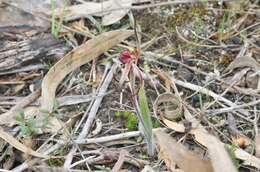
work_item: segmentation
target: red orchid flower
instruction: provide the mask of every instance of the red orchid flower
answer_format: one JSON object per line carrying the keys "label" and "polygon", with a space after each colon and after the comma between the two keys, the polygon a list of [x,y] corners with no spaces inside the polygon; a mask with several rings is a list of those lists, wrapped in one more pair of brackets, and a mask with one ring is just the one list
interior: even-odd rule
{"label": "red orchid flower", "polygon": [[[119,84],[122,85],[127,79],[128,81],[128,76],[132,68],[134,74],[138,73],[135,71],[140,71],[140,70],[137,66],[135,62],[140,58],[140,50],[139,52],[137,48],[130,48],[125,50],[124,50],[121,54],[119,58],[120,61],[125,65],[123,69],[121,78],[120,79]],[[140,75],[140,72],[139,73]]]}
{"label": "red orchid flower", "polygon": [[139,59],[140,57],[140,50],[139,52],[137,48],[130,48],[125,50],[121,53],[119,60],[124,64],[128,63],[133,60]]}

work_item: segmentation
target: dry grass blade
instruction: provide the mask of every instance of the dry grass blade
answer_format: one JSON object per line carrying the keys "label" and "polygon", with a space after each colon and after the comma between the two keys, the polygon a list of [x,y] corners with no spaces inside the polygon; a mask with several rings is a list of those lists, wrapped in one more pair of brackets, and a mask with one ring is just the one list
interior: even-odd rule
{"label": "dry grass blade", "polygon": [[25,153],[26,154],[28,154],[36,157],[43,158],[50,158],[50,157],[37,152],[28,147],[27,147],[21,143],[16,139],[12,136],[6,132],[1,128],[0,129],[0,137],[14,147],[19,150]]}
{"label": "dry grass blade", "polygon": [[84,44],[68,53],[65,57],[53,66],[46,75],[43,80],[42,85],[42,109],[49,110],[47,111],[52,111],[53,106],[55,97],[56,88],[66,75],[82,65],[88,62],[102,54],[115,45],[119,43],[133,34],[133,31],[122,30],[113,31],[104,33],[88,41]]}
{"label": "dry grass blade", "polygon": [[176,163],[178,167],[179,167],[186,172],[213,172],[213,169],[209,160],[204,160],[200,158],[195,154],[193,152],[189,151],[182,145],[178,143],[172,138],[167,134],[160,130],[155,131],[155,133],[157,139],[157,143],[160,150],[160,156],[164,159],[167,166],[171,171],[176,171],[174,165],[172,165]]}

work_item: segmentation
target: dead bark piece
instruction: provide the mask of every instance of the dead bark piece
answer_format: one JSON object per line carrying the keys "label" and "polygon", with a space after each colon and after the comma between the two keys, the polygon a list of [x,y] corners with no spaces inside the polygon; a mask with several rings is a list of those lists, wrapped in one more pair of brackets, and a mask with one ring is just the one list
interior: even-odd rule
{"label": "dead bark piece", "polygon": [[38,62],[38,63],[48,59],[57,59],[61,57],[67,52],[68,48],[68,47],[65,46],[64,41],[60,41],[56,39],[50,34],[43,34],[41,35],[36,35],[32,38],[30,39],[26,39],[23,41],[13,42],[15,41],[3,41],[1,46],[0,49],[0,70],[1,72],[5,72],[20,68],[22,66],[30,65],[33,62]]}
{"label": "dead bark piece", "polygon": [[158,130],[154,132],[157,139],[157,143],[160,151],[159,154],[161,157],[165,162],[170,171],[175,171],[175,167],[171,165],[177,163],[177,166],[186,172],[214,172],[214,171],[211,164],[209,160],[204,160],[200,158],[195,154],[193,152],[189,151],[182,145],[178,143],[172,138],[167,134],[162,131]]}

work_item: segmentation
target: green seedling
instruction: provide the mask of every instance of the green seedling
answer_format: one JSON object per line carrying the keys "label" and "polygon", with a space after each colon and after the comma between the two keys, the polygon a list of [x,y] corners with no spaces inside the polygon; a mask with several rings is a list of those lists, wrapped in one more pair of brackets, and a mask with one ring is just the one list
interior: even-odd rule
{"label": "green seedling", "polygon": [[222,39],[223,38],[226,31],[225,27],[226,29],[226,24],[230,17],[230,13],[228,12],[224,12],[224,14],[221,20],[220,29],[219,33],[220,31],[220,39]]}
{"label": "green seedling", "polygon": [[24,136],[29,136],[33,135],[34,132],[35,134],[36,128],[36,119],[35,121],[34,117],[29,117],[26,121],[24,112],[20,112],[18,116],[16,116],[16,120],[18,124],[20,127],[21,131]]}
{"label": "green seedling", "polygon": [[138,121],[138,119],[135,114],[131,114],[127,117],[127,121],[126,125],[127,129],[133,131],[137,129]]}
{"label": "green seedling", "polygon": [[115,113],[115,117],[118,118],[122,118],[125,122],[124,126],[127,128],[127,129],[132,131],[137,130],[138,120],[137,116],[133,113],[128,111],[116,111]]}
{"label": "green seedling", "polygon": [[61,15],[60,19],[57,23],[56,18],[55,12],[56,6],[56,0],[51,0],[51,31],[52,35],[56,38],[58,38],[59,33],[64,19],[65,14],[66,0],[63,1],[63,3]]}

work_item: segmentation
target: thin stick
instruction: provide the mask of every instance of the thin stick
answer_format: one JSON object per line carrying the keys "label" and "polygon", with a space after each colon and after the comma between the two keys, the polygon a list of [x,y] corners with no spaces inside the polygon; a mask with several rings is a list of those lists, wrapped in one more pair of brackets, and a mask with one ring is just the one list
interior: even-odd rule
{"label": "thin stick", "polygon": [[[228,105],[232,107],[234,106],[238,106],[238,105],[223,97],[215,93],[214,92],[200,86],[185,82],[182,81],[172,77],[171,79],[178,85],[182,86],[189,89],[193,90],[197,92],[199,92],[203,94],[208,95],[214,98],[215,100],[223,102]],[[246,112],[242,110],[239,110],[240,113],[245,114],[245,116],[247,116]]]}
{"label": "thin stick", "polygon": [[109,142],[111,141],[123,139],[134,137],[140,136],[141,134],[141,132],[139,131],[132,131],[130,132],[124,133],[113,135],[105,136],[97,138],[93,138],[78,140],[75,142],[78,144],[85,144],[102,143]]}

